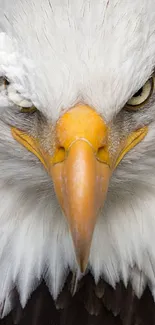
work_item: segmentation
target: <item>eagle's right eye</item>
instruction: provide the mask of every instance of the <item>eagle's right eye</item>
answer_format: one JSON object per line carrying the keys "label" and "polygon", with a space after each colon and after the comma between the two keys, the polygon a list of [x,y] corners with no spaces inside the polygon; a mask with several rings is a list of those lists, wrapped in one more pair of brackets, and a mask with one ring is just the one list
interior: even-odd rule
{"label": "eagle's right eye", "polygon": [[0,77],[0,91],[7,89],[7,87],[9,84],[9,83],[7,79],[3,77]]}
{"label": "eagle's right eye", "polygon": [[22,107],[20,111],[20,112],[25,113],[33,113],[37,111],[37,108],[36,107],[32,105],[31,107]]}

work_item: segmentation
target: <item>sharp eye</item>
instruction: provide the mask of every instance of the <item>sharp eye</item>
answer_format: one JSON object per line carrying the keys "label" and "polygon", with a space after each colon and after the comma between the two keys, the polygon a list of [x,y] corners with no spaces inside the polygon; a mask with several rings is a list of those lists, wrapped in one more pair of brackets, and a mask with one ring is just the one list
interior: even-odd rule
{"label": "sharp eye", "polygon": [[126,105],[127,109],[135,111],[142,107],[149,99],[151,97],[154,87],[154,78],[152,77],[146,82],[144,86],[137,91],[132,98],[128,101]]}
{"label": "sharp eye", "polygon": [[0,77],[0,90],[8,89],[7,88],[7,87],[9,84],[8,80],[3,77]]}
{"label": "sharp eye", "polygon": [[22,107],[20,111],[20,112],[25,113],[33,113],[37,111],[37,108],[34,106],[30,106],[32,107]]}

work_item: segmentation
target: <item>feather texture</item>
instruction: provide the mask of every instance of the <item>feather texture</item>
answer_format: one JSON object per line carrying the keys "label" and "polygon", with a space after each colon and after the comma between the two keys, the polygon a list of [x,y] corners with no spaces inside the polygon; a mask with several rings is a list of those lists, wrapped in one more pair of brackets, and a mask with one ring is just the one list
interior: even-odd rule
{"label": "feather texture", "polygon": [[67,109],[80,101],[85,102],[99,111],[109,121],[135,92],[144,84],[151,74],[155,65],[155,35],[154,31],[155,11],[155,5],[154,0],[144,0],[141,6],[141,0],[131,1],[83,0],[76,1],[62,0],[45,0],[31,1],[23,0],[0,0],[0,20],[1,24],[0,45],[0,73],[5,74],[12,82],[15,88],[47,115],[54,119],[58,118],[62,110]]}
{"label": "feather texture", "polygon": [[69,276],[64,287],[57,300],[56,306],[44,282],[36,290],[31,297],[26,307],[22,310],[17,293],[14,302],[14,310],[7,317],[0,321],[0,325],[66,325],[80,324],[83,325],[100,325],[105,323],[108,325],[132,325],[137,324],[146,325],[154,325],[155,319],[154,301],[148,288],[144,291],[140,301],[135,295],[130,284],[129,283],[126,289],[121,282],[117,284],[116,288],[114,289],[108,285],[105,281],[101,280],[98,290],[100,286],[104,287],[104,296],[100,298],[96,296],[96,285],[89,273],[83,280],[78,291],[73,297],[68,289],[71,287],[72,276]]}

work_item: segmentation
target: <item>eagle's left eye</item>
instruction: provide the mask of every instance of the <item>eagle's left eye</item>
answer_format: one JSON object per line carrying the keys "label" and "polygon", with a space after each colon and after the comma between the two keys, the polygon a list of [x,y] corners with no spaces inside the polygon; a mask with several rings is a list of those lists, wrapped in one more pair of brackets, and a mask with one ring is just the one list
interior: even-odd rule
{"label": "eagle's left eye", "polygon": [[134,95],[127,103],[127,108],[131,109],[132,110],[137,110],[143,106],[149,99],[152,94],[154,87],[154,79],[152,76],[145,84],[144,86],[137,91]]}

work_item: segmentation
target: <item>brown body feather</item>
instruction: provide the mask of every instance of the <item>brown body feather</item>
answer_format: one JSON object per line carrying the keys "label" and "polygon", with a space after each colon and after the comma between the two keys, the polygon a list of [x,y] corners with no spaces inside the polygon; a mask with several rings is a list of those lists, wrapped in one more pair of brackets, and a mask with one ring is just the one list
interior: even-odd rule
{"label": "brown body feather", "polygon": [[28,302],[27,306],[22,310],[17,293],[14,294],[14,308],[10,314],[2,320],[0,321],[0,325],[104,325],[155,325],[155,305],[151,293],[147,287],[140,300],[135,295],[130,284],[125,288],[121,281],[114,289],[107,284],[104,280],[100,280],[99,284],[96,286],[90,274],[88,274],[82,279],[74,296],[70,293],[72,278],[70,275],[63,289],[56,302],[54,302],[44,282],[35,290]]}

